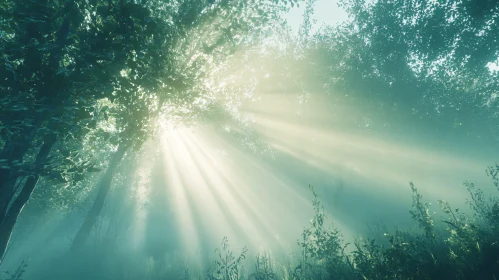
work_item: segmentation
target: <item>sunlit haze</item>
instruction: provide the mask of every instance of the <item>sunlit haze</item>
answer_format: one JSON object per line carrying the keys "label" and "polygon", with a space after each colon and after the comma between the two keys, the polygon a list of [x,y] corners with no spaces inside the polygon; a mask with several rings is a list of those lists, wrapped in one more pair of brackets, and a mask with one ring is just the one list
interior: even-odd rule
{"label": "sunlit haze", "polygon": [[[363,1],[344,1],[351,9],[340,8],[336,0],[280,1],[233,2],[217,1],[172,1],[74,1],[52,1],[40,8],[33,3],[29,14],[11,0],[4,9],[31,17],[13,28],[0,21],[0,47],[6,67],[1,68],[0,104],[0,126],[0,181],[1,211],[0,238],[6,248],[0,263],[1,279],[97,279],[180,279],[238,280],[243,279],[435,279],[421,276],[400,276],[394,267],[391,276],[365,276],[364,271],[377,265],[360,264],[371,237],[382,238],[376,250],[392,250],[375,261],[385,262],[402,251],[410,261],[427,258],[416,266],[449,264],[436,258],[454,254],[481,254],[481,245],[496,253],[495,242],[480,241],[499,229],[495,225],[480,232],[476,227],[499,221],[499,201],[487,197],[499,188],[498,171],[484,171],[499,160],[497,115],[499,62],[488,32],[497,32],[498,17],[488,8],[472,10],[480,20],[467,22],[457,11],[460,6],[450,8],[458,19],[434,19],[432,10],[445,9],[445,5],[407,4],[353,5]],[[298,277],[310,263],[331,273],[330,258],[342,261],[355,278]],[[37,9],[43,9],[43,17],[60,10],[53,24],[38,28]],[[275,270],[275,278],[250,271],[262,271],[259,255],[268,257],[264,263]],[[426,21],[446,28],[448,38],[438,33],[442,27],[426,29]],[[386,6],[399,11],[385,21]],[[5,278],[21,267],[23,278]],[[303,26],[305,16],[312,16],[310,30]],[[471,43],[459,45],[467,37]],[[436,247],[440,255],[429,252]]]}

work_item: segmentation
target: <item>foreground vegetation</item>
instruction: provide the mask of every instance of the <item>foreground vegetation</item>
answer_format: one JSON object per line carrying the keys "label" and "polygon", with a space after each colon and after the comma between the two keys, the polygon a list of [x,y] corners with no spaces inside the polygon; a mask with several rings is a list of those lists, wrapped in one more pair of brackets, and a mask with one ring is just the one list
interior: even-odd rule
{"label": "foreground vegetation", "polygon": [[[232,280],[241,279],[259,280],[282,279],[474,279],[497,279],[499,275],[499,245],[497,241],[499,234],[499,197],[495,196],[486,197],[483,190],[468,182],[464,184],[469,193],[468,204],[471,210],[469,215],[453,208],[445,200],[440,200],[441,220],[431,207],[431,203],[425,202],[414,184],[410,183],[413,203],[410,214],[419,227],[420,231],[411,231],[397,230],[390,233],[380,228],[379,236],[358,239],[352,244],[345,243],[339,230],[332,226],[328,226],[327,218],[322,205],[312,186],[314,216],[304,229],[298,242],[299,251],[284,263],[273,259],[270,253],[260,253],[251,261],[248,257],[248,251],[245,247],[238,253],[230,248],[228,239],[224,237],[220,247],[215,252],[215,259],[207,271],[186,267],[182,261],[171,258],[166,265],[150,259],[145,263],[135,264],[136,269],[123,263],[120,272],[120,279],[186,279]],[[23,262],[15,272],[4,274],[2,280],[21,280],[28,265]],[[487,174],[492,180],[494,186],[499,192],[499,165],[487,169]],[[349,245],[353,245],[351,252],[346,252]]]}

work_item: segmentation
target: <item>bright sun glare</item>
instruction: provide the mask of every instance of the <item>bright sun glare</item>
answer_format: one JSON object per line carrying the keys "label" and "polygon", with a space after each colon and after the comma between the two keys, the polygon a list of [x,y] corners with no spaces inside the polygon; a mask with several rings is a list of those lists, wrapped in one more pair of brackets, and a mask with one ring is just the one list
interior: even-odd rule
{"label": "bright sun glare", "polygon": [[[271,71],[263,69],[261,60],[238,54],[223,67],[213,69],[202,84],[211,97],[209,102],[216,101],[231,117],[243,122],[243,127],[250,126],[254,134],[272,147],[277,156],[271,161],[241,148],[230,134],[241,132],[242,128],[222,122],[213,125],[223,127],[226,133],[220,133],[202,126],[180,127],[164,122],[159,147],[151,146],[160,153],[158,160],[162,162],[164,187],[169,190],[177,229],[181,233],[180,247],[186,254],[198,252],[207,243],[216,244],[223,235],[241,245],[285,251],[295,243],[295,238],[311,215],[310,204],[310,193],[305,182],[324,184],[317,189],[325,195],[325,204],[333,204],[326,208],[335,226],[341,230],[347,239],[353,236],[355,231],[347,222],[349,212],[355,213],[360,205],[342,203],[348,200],[355,201],[366,195],[378,201],[378,206],[391,204],[405,208],[410,199],[407,195],[407,183],[413,179],[429,198],[445,197],[451,201],[462,199],[465,190],[456,191],[455,185],[474,177],[487,165],[486,161],[459,157],[443,151],[414,146],[390,137],[366,133],[352,127],[351,120],[365,114],[365,108],[330,102],[325,99],[340,93],[315,92],[304,95],[294,83],[271,82],[274,74],[284,71],[281,64],[270,65]],[[147,181],[142,181],[137,200],[147,200]],[[328,183],[318,182],[314,172],[328,173]],[[291,11],[289,20],[297,24],[301,8]],[[338,10],[334,21],[342,20],[343,11]],[[317,8],[330,5],[318,0]],[[202,99],[199,104],[206,106],[209,99]],[[335,196],[328,201],[330,192]],[[348,184],[348,191],[342,188]],[[261,80],[250,77],[260,76]]]}

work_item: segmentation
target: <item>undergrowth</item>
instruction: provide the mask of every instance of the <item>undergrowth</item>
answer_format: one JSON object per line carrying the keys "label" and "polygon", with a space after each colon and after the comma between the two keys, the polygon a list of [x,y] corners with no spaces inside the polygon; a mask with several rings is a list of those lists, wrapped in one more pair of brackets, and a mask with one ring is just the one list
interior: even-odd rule
{"label": "undergrowth", "polygon": [[[352,244],[353,250],[347,254],[345,249],[350,245],[344,242],[340,231],[327,221],[327,217],[317,195],[311,185],[310,189],[313,196],[312,206],[314,214],[308,226],[304,228],[297,242],[299,250],[296,258],[284,264],[277,264],[270,253],[261,253],[255,257],[252,265],[245,269],[244,264],[248,262],[248,251],[245,247],[238,253],[231,250],[228,239],[224,236],[220,248],[214,251],[215,260],[207,271],[194,270],[178,265],[173,273],[162,271],[148,270],[142,279],[173,279],[192,280],[196,279],[219,280],[274,280],[278,279],[293,280],[325,280],[334,279],[345,280],[390,279],[417,280],[466,279],[486,279],[499,280],[499,196],[486,197],[483,191],[470,182],[463,183],[470,195],[466,202],[472,213],[467,215],[444,200],[437,201],[443,218],[436,221],[437,215],[431,203],[423,201],[423,196],[413,183],[409,184],[412,195],[412,209],[408,212],[421,230],[417,231],[396,230],[391,233],[382,227],[383,234],[374,238],[359,238]],[[13,274],[5,274],[1,280],[21,280],[27,264],[23,263]],[[492,180],[494,186],[499,192],[499,165],[487,169],[487,174]],[[131,276],[123,275],[122,279],[136,279],[137,275]]]}
{"label": "undergrowth", "polygon": [[[357,239],[353,244],[354,250],[348,254],[344,251],[349,244],[345,243],[339,230],[327,223],[327,218],[322,205],[312,186],[310,188],[313,198],[312,204],[314,213],[309,225],[305,227],[298,242],[299,256],[293,263],[277,267],[269,254],[256,256],[254,266],[247,277],[241,272],[240,261],[245,258],[247,253],[246,249],[236,258],[229,250],[227,239],[223,243],[219,260],[215,262],[215,269],[219,276],[210,278],[227,280],[244,279],[266,280],[277,279],[297,280],[360,279],[408,279],[436,279],[499,279],[499,200],[497,196],[486,197],[483,191],[470,182],[463,183],[470,195],[467,201],[472,214],[467,215],[443,200],[437,201],[444,219],[435,221],[435,212],[430,203],[423,200],[423,196],[411,181],[410,186],[413,204],[409,213],[420,229],[420,232],[399,230],[383,233],[382,237]],[[487,174],[492,180],[494,186],[499,192],[499,166],[487,168]]]}

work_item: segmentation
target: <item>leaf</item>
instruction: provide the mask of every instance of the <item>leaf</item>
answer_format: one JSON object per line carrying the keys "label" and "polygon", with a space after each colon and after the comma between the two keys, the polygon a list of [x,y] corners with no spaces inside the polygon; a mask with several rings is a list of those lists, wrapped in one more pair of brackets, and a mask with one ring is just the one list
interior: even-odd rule
{"label": "leaf", "polygon": [[96,120],[91,120],[93,121],[90,121],[87,125],[89,128],[94,129],[96,128],[97,122]]}
{"label": "leaf", "polygon": [[59,152],[65,157],[69,157],[70,156],[70,152],[67,150],[60,150]]}

